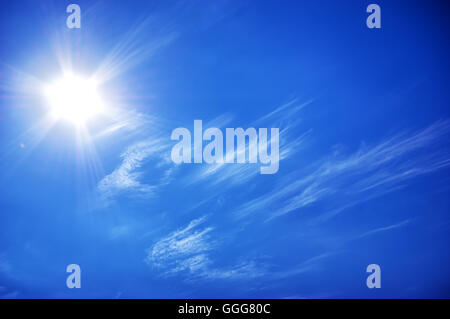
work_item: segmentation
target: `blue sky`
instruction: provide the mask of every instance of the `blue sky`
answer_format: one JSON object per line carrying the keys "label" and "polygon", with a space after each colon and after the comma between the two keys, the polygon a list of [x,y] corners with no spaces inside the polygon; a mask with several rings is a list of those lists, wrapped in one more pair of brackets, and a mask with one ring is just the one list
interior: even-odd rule
{"label": "blue sky", "polygon": [[[66,1],[19,1],[0,4],[0,298],[413,298],[450,297],[449,211],[450,175],[449,52],[447,6],[439,1],[377,1],[381,8],[382,29],[368,29],[365,24],[368,1],[76,1],[82,9],[82,29],[66,28]],[[171,131],[178,127],[193,129],[193,120],[202,119],[204,127],[280,127],[280,162],[277,174],[261,175],[256,164],[174,164],[171,160]],[[90,120],[82,130],[66,121],[48,122],[48,104],[39,88],[70,66],[74,73],[102,78],[101,90],[110,108],[109,113]],[[65,266],[75,263],[82,268],[82,289],[67,289]],[[366,288],[366,266],[380,264],[382,288]]]}

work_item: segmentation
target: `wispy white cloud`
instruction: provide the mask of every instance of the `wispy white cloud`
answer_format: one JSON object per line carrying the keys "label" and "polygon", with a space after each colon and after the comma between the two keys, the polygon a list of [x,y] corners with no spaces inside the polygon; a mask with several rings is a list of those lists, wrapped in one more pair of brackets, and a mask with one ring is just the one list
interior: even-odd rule
{"label": "wispy white cloud", "polygon": [[[131,145],[121,156],[122,162],[113,172],[103,178],[98,185],[98,189],[104,199],[110,200],[119,195],[125,193],[131,196],[148,197],[156,194],[159,187],[169,184],[172,180],[175,172],[181,165],[174,165],[170,159],[170,144],[168,138],[160,137],[158,131],[152,131],[151,135],[159,137],[142,141]],[[199,182],[208,181],[214,185],[238,185],[246,182],[260,174],[260,168],[253,164],[220,164],[203,165],[184,179],[187,184],[191,185]],[[286,159],[301,150],[312,131],[308,130],[299,135],[295,132],[299,123],[297,119],[293,121],[287,116],[301,110],[313,102],[300,103],[295,99],[258,120],[259,123],[276,119],[285,121],[280,132],[280,160]],[[125,129],[132,132],[155,126],[157,121],[151,117],[132,112],[125,116],[114,116],[116,120],[95,136],[98,137],[108,136],[114,133]],[[162,177],[154,184],[142,183],[142,179],[151,173],[141,168],[150,158],[156,159],[154,164],[163,170]],[[204,124],[204,128],[211,127],[224,128],[232,122],[233,118],[231,114],[223,114]],[[249,150],[247,145],[245,151]]]}
{"label": "wispy white cloud", "polygon": [[166,269],[165,274],[176,273],[183,270],[187,270],[194,272],[205,268],[209,262],[209,258],[204,254],[212,248],[212,244],[208,240],[208,235],[214,228],[202,226],[207,218],[204,216],[190,222],[188,226],[182,229],[176,231],[170,234],[156,243],[152,248],[147,250],[147,255],[146,260],[147,264],[152,265],[158,268]]}
{"label": "wispy white cloud", "polygon": [[287,266],[277,264],[276,260],[271,261],[271,257],[267,255],[255,258],[248,255],[239,257],[234,261],[227,261],[226,265],[219,265],[213,256],[220,250],[223,243],[213,239],[217,227],[207,226],[208,217],[204,216],[190,222],[185,228],[181,228],[158,240],[154,245],[147,249],[145,261],[149,266],[158,271],[162,277],[175,276],[180,276],[187,282],[202,280],[248,280],[260,278],[261,282],[275,282],[297,276],[320,269],[328,259],[345,251],[341,249],[333,249],[308,258],[297,264]]}
{"label": "wispy white cloud", "polygon": [[310,258],[299,264],[292,267],[285,268],[260,260],[248,257],[243,260],[239,260],[228,266],[217,266],[211,255],[214,250],[220,249],[218,242],[213,240],[212,233],[215,229],[214,227],[206,226],[206,217],[204,216],[190,222],[188,226],[171,233],[157,242],[150,248],[146,250],[146,255],[145,262],[150,266],[160,271],[162,276],[167,276],[182,275],[187,281],[198,280],[245,280],[257,278],[264,278],[264,281],[268,281],[277,280],[299,275],[316,269],[319,264],[330,257],[340,253],[340,251],[330,251]]}
{"label": "wispy white cloud", "polygon": [[[301,121],[298,113],[305,107],[311,104],[313,100],[301,103],[296,98],[277,108],[273,111],[255,121],[252,125],[255,127],[275,127],[280,128],[279,161],[286,159],[290,157],[301,150],[312,133],[311,129],[305,130],[302,134],[298,134],[298,128]],[[223,185],[232,186],[242,184],[247,182],[260,174],[260,169],[259,165],[251,164],[233,164],[217,163],[201,167],[199,171],[188,179],[190,184],[207,180],[215,185]],[[205,128],[214,126],[217,127],[223,127],[232,121],[230,115],[223,115],[207,124]],[[270,140],[268,140],[266,145],[262,143],[262,147],[271,147]],[[242,151],[248,153],[249,144]],[[209,124],[219,124],[218,126]],[[225,158],[229,154],[224,154]]]}
{"label": "wispy white cloud", "polygon": [[413,219],[408,219],[403,221],[386,226],[373,229],[360,235],[355,238],[356,239],[364,238],[370,236],[383,232],[392,230],[400,228],[408,225],[411,224],[411,223]]}
{"label": "wispy white cloud", "polygon": [[160,158],[162,153],[167,150],[167,146],[158,139],[139,142],[129,147],[125,152],[121,154],[122,162],[112,173],[104,177],[98,184],[98,189],[106,200],[118,195],[126,192],[135,196],[145,196],[145,197],[153,195],[157,188],[167,182],[167,175],[165,173],[157,185],[149,185],[141,182],[140,179],[143,173],[140,169],[146,160],[151,157],[156,157]]}
{"label": "wispy white cloud", "polygon": [[209,253],[218,247],[218,243],[212,239],[211,232],[216,228],[205,225],[206,217],[204,216],[190,222],[188,226],[182,229],[176,231],[163,238],[146,251],[147,255],[145,262],[149,265],[154,267],[162,271],[162,275],[167,276],[176,275],[181,273],[185,275],[188,280],[201,279],[207,280],[218,279],[238,279],[253,278],[261,276],[265,274],[265,270],[253,260],[239,262],[232,266],[228,267],[216,267]]}
{"label": "wispy white cloud", "polygon": [[277,186],[277,190],[249,201],[237,209],[236,215],[241,218],[251,213],[271,210],[271,218],[276,217],[306,207],[323,200],[330,200],[336,205],[329,212],[320,217],[322,220],[333,216],[350,206],[397,189],[407,180],[450,166],[450,154],[446,149],[437,147],[445,141],[450,131],[450,121],[439,121],[420,131],[412,134],[402,133],[394,135],[371,147],[364,144],[354,153],[346,156],[336,152],[316,162],[311,173],[306,173],[302,170],[293,171],[294,179],[290,176]]}

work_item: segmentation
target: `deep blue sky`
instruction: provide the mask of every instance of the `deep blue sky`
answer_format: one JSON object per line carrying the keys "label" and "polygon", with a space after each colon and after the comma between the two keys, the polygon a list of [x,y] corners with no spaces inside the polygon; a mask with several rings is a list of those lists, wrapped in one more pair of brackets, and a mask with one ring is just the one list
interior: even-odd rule
{"label": "deep blue sky", "polygon": [[[448,5],[438,1],[373,1],[381,6],[382,29],[368,29],[365,24],[368,1],[89,1],[74,1],[82,8],[82,27],[78,30],[65,27],[67,1],[16,1],[0,3],[0,298],[411,298],[450,297],[450,201],[450,113],[449,34]],[[282,157],[277,175],[260,175],[255,164],[224,165],[192,164],[175,165],[170,161],[171,131],[181,126],[193,129],[193,119],[202,119],[205,127],[279,127]],[[66,120],[51,125],[45,120],[48,108],[39,86],[58,76],[69,63],[74,74],[98,75],[112,113],[91,120],[84,134]],[[82,289],[67,289],[65,266],[74,263],[82,268]],[[366,288],[366,266],[379,263],[382,273],[382,289]]]}

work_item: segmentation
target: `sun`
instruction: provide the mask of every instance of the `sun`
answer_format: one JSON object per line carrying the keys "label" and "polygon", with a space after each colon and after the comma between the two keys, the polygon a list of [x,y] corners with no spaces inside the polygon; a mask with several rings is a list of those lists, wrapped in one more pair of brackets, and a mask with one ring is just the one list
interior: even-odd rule
{"label": "sun", "polygon": [[103,112],[105,107],[98,90],[98,85],[93,79],[81,77],[67,72],[64,76],[45,87],[45,95],[48,100],[52,116],[57,120],[62,119],[68,120],[77,125],[84,125],[90,119],[96,115]]}

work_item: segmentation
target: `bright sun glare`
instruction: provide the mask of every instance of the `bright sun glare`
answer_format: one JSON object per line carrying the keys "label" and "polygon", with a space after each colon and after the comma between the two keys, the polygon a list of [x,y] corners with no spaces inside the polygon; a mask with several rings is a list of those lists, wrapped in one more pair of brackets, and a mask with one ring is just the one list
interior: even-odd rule
{"label": "bright sun glare", "polygon": [[50,104],[52,115],[57,119],[64,119],[72,121],[74,124],[81,125],[91,118],[104,110],[104,105],[99,94],[97,87],[97,83],[92,79],[84,78],[71,74],[65,74],[62,78],[47,86],[45,90],[45,94]]}

